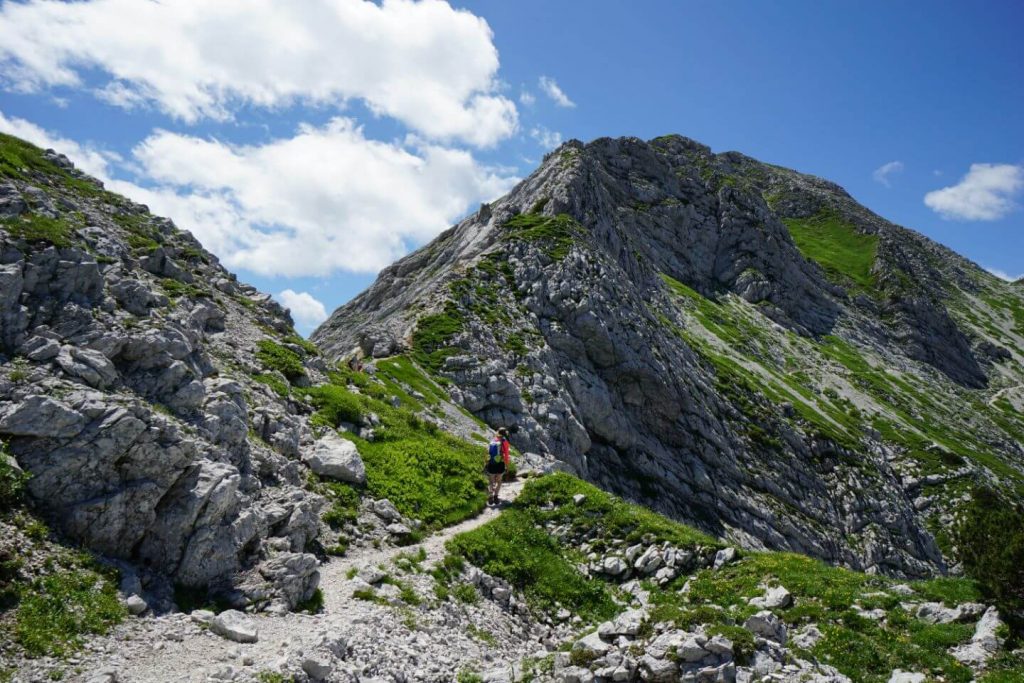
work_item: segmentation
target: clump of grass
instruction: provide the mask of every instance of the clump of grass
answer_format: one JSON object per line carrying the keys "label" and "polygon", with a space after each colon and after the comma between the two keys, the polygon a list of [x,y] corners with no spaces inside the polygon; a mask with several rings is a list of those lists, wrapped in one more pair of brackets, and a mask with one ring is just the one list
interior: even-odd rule
{"label": "clump of grass", "polygon": [[160,282],[162,288],[169,298],[174,299],[183,297],[194,298],[209,298],[210,294],[207,290],[192,284],[183,282],[170,278],[164,278]]}
{"label": "clump of grass", "polygon": [[460,583],[451,590],[451,594],[460,602],[466,604],[478,604],[480,597],[478,590],[474,585],[467,583]]}
{"label": "clump of grass", "polygon": [[317,346],[310,341],[296,334],[290,334],[282,340],[284,343],[296,345],[303,349],[309,356],[318,356],[320,352]]}
{"label": "clump of grass", "polygon": [[442,312],[424,316],[418,320],[412,338],[413,356],[420,365],[435,373],[441,369],[446,358],[458,354],[461,350],[451,344],[453,338],[463,330],[464,322],[462,314],[453,303],[448,302]]}
{"label": "clump of grass", "polygon": [[509,239],[543,243],[545,252],[552,260],[561,261],[578,241],[583,232],[582,226],[566,213],[551,217],[536,213],[528,213],[516,215],[503,224]]}
{"label": "clump of grass", "polygon": [[48,243],[58,247],[65,247],[70,246],[74,228],[65,220],[60,218],[51,218],[36,214],[30,213],[21,216],[0,221],[0,226],[9,232],[13,237],[23,239],[30,242],[39,242]]}
{"label": "clump of grass", "polygon": [[113,584],[95,572],[83,568],[74,571],[54,573],[39,580],[28,590],[24,591],[15,615],[14,634],[16,640],[30,656],[64,656],[81,648],[86,635],[102,635],[123,619],[126,613],[118,598]]}
{"label": "clump of grass", "polygon": [[303,601],[296,605],[296,611],[303,612],[310,614],[315,614],[319,613],[323,610],[324,602],[324,594],[321,588],[317,588],[311,596],[307,600]]}
{"label": "clump of grass", "polygon": [[258,342],[256,356],[265,367],[279,372],[292,382],[296,381],[305,375],[305,370],[300,357],[293,351],[271,340],[265,339]]}
{"label": "clump of grass", "polygon": [[[698,546],[719,547],[720,543],[711,537],[683,524],[668,519],[642,506],[631,504],[575,477],[564,473],[556,473],[530,482],[522,492],[517,502],[518,506],[529,509],[538,523],[554,521],[560,524],[568,523],[579,529],[592,529],[599,519],[603,534],[632,541],[648,535],[659,542],[668,542],[678,547],[687,548]],[[577,504],[572,501],[576,495],[584,495],[583,503]]]}
{"label": "clump of grass", "polygon": [[870,290],[875,287],[875,279],[872,273],[877,251],[878,236],[858,232],[854,226],[840,217],[835,211],[826,209],[808,218],[784,220],[797,247],[805,257],[818,263],[829,277],[840,284]]}

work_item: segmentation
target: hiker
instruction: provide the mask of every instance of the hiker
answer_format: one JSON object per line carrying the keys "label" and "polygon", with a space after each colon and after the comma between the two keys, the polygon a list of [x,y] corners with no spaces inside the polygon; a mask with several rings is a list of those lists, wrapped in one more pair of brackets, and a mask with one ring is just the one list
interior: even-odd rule
{"label": "hiker", "polygon": [[488,459],[484,468],[489,480],[488,504],[497,505],[500,501],[499,496],[503,477],[510,463],[510,445],[507,428],[498,429],[489,445],[488,452]]}

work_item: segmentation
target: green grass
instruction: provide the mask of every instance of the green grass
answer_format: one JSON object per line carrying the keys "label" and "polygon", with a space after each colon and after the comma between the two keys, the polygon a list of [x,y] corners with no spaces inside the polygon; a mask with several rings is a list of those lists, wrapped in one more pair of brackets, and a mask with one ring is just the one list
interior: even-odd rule
{"label": "green grass", "polygon": [[97,196],[106,193],[92,182],[72,176],[70,172],[58,166],[44,157],[42,149],[28,142],[7,134],[0,134],[0,175],[16,179],[31,180],[35,174],[43,174],[57,180],[67,187],[88,196]]}
{"label": "green grass", "polygon": [[312,356],[316,356],[320,355],[320,351],[316,345],[310,341],[296,334],[291,334],[282,339],[282,341],[287,344],[292,344],[298,346],[304,350],[307,355]]}
{"label": "green grass", "polygon": [[[670,621],[685,629],[700,623],[711,624],[710,632],[740,633],[735,629],[757,609],[748,605],[747,599],[763,594],[765,585],[783,585],[794,597],[793,606],[776,611],[790,627],[796,629],[808,623],[816,623],[826,637],[815,646],[810,654],[835,667],[858,683],[884,683],[895,668],[939,673],[948,681],[964,683],[971,680],[971,671],[957,662],[946,652],[950,647],[969,640],[973,632],[973,624],[931,625],[911,617],[900,607],[902,596],[886,592],[895,581],[832,566],[804,556],[790,553],[750,553],[740,561],[716,571],[703,570],[690,579],[690,591],[684,595],[672,590],[654,592],[651,621]],[[970,580],[945,579],[940,582],[918,583],[917,588],[924,598],[942,594],[948,598],[967,598],[977,596]],[[878,622],[859,616],[853,605],[868,609],[882,608],[887,614],[886,622]]]}
{"label": "green grass", "polygon": [[324,592],[318,587],[310,598],[297,604],[295,608],[296,612],[305,612],[309,614],[318,614],[323,610],[324,602]]}
{"label": "green grass", "polygon": [[555,261],[561,261],[579,240],[583,232],[582,226],[569,215],[563,214],[551,217],[536,213],[518,214],[508,220],[503,226],[509,239],[542,243],[546,254]]}
{"label": "green grass", "polygon": [[[384,399],[387,394],[370,388],[376,386],[365,374],[350,372],[332,374],[333,383],[300,390],[318,409],[311,421],[314,425],[333,428],[342,422],[359,422],[362,416],[372,412],[379,416],[381,423],[375,430],[375,440],[368,441],[351,434],[344,435],[357,445],[367,471],[367,490],[374,498],[389,498],[403,514],[422,520],[429,529],[453,524],[479,512],[486,504],[486,483],[482,471],[484,452],[482,445],[465,442],[442,431],[437,426],[422,419],[406,406],[394,407]],[[346,376],[357,377],[355,381],[364,385],[358,394],[348,387]]]}
{"label": "green grass", "polygon": [[459,354],[462,350],[451,345],[453,338],[463,330],[464,322],[462,314],[453,303],[448,302],[442,312],[421,317],[417,322],[412,338],[413,357],[421,366],[436,374],[440,370],[446,358]]}
{"label": "green grass", "polygon": [[264,339],[258,342],[256,355],[258,360],[267,368],[278,371],[290,381],[294,382],[305,375],[305,369],[301,359],[297,353],[273,341]]}
{"label": "green grass", "polygon": [[415,408],[419,402],[408,394],[404,387],[417,392],[424,396],[423,403],[430,406],[449,400],[447,393],[436,383],[432,380],[409,358],[405,356],[397,356],[377,361],[377,377],[393,395],[397,395]]}
{"label": "green grass", "polygon": [[[629,503],[573,476],[563,473],[557,473],[529,482],[517,500],[517,507],[529,508],[532,516],[538,524],[553,521],[559,524],[569,524],[579,529],[601,528],[603,536],[635,541],[643,537],[653,538],[655,542],[667,542],[681,548],[706,547],[717,547],[721,545],[717,540],[690,527],[657,514],[642,506]],[[579,504],[573,503],[573,496],[583,494],[585,499]]]}
{"label": "green grass", "polygon": [[797,219],[784,219],[795,244],[805,257],[819,264],[832,281],[848,286],[852,284],[859,289],[870,290],[875,287],[875,279],[871,271],[876,259],[878,236],[860,233],[850,224],[833,211],[824,210],[813,217]]}
{"label": "green grass", "polygon": [[606,586],[600,581],[583,576],[565,556],[559,543],[544,531],[536,526],[530,514],[522,509],[516,508],[504,512],[501,516],[485,525],[453,538],[447,545],[449,552],[459,555],[489,574],[503,578],[524,593],[532,605],[547,611],[563,606],[589,620],[609,618],[616,612],[616,607]]}
{"label": "green grass", "polygon": [[[667,519],[646,509],[623,501],[567,474],[557,473],[528,482],[513,508],[482,527],[456,537],[449,542],[448,549],[452,556],[469,561],[490,574],[501,577],[524,592],[531,604],[546,611],[563,606],[589,620],[603,619],[616,612],[609,586],[599,579],[585,577],[576,568],[577,558],[543,529],[546,523],[568,524],[581,531],[599,529],[604,540],[613,537],[629,541],[644,538],[649,542],[668,542],[680,547],[719,547],[715,540],[693,529]],[[586,496],[580,504],[574,503],[572,497],[578,494]]]}
{"label": "green grass", "polygon": [[309,473],[307,488],[327,499],[331,506],[322,516],[323,521],[334,529],[339,529],[348,523],[354,523],[358,517],[361,496],[359,490],[353,486],[346,483],[322,479],[314,473]]}
{"label": "green grass", "polygon": [[286,382],[281,380],[279,376],[271,374],[259,374],[252,377],[253,380],[269,387],[278,395],[283,398],[287,398],[290,393],[290,387]]}
{"label": "green grass", "polygon": [[8,231],[12,237],[23,239],[30,242],[39,242],[48,243],[58,247],[69,247],[75,229],[63,218],[56,219],[32,213],[28,213],[18,217],[5,219],[0,222],[0,227]]}
{"label": "green grass", "polygon": [[210,298],[210,294],[207,290],[192,284],[183,282],[170,278],[164,278],[159,282],[162,288],[169,298],[174,299],[183,297],[194,298]]}
{"label": "green grass", "polygon": [[87,635],[102,635],[123,619],[126,613],[119,600],[113,583],[95,572],[85,569],[77,569],[72,571],[55,573],[38,580],[22,594],[14,619],[14,638],[30,656],[64,656],[80,649]]}

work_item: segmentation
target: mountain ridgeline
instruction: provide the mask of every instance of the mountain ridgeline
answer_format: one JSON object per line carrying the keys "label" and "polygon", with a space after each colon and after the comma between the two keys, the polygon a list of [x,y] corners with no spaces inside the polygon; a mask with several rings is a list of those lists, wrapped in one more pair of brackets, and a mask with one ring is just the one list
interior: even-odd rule
{"label": "mountain ridgeline", "polygon": [[335,312],[311,337],[332,360],[408,353],[445,386],[453,399],[488,424],[513,427],[515,447],[555,456],[573,471],[609,491],[750,547],[793,550],[864,571],[916,577],[947,571],[954,557],[950,525],[972,489],[982,485],[1018,502],[1024,495],[1024,289],[996,278],[947,248],[872,213],[831,182],[671,135],[644,142],[634,138],[570,141],[545,157],[541,167],[509,193],[385,270],[368,290]]}

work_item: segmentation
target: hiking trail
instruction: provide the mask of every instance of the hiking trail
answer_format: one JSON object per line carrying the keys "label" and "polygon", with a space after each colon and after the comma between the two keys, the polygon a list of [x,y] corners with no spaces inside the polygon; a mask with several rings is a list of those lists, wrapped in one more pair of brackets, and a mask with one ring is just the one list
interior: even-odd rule
{"label": "hiking trail", "polygon": [[[180,613],[128,620],[106,637],[90,642],[82,660],[82,675],[68,680],[89,680],[100,671],[116,671],[116,682],[167,681],[249,680],[260,672],[274,672],[289,658],[306,656],[323,639],[345,638],[350,652],[343,664],[349,671],[332,671],[330,680],[391,681],[389,674],[401,673],[407,681],[451,681],[465,665],[477,670],[508,666],[540,648],[526,619],[502,611],[494,602],[482,599],[476,604],[438,603],[432,592],[433,578],[425,572],[402,573],[393,563],[400,556],[416,556],[422,548],[427,557],[420,563],[425,570],[444,558],[446,542],[457,535],[475,529],[498,517],[523,490],[522,480],[503,485],[501,506],[485,508],[480,514],[434,533],[418,543],[402,547],[354,549],[350,555],[329,560],[320,567],[323,608],[319,614],[251,615],[259,631],[259,641],[245,645],[224,639]],[[376,566],[414,589],[427,609],[399,604],[381,604],[354,597],[350,572]],[[502,646],[491,645],[496,637]]]}

